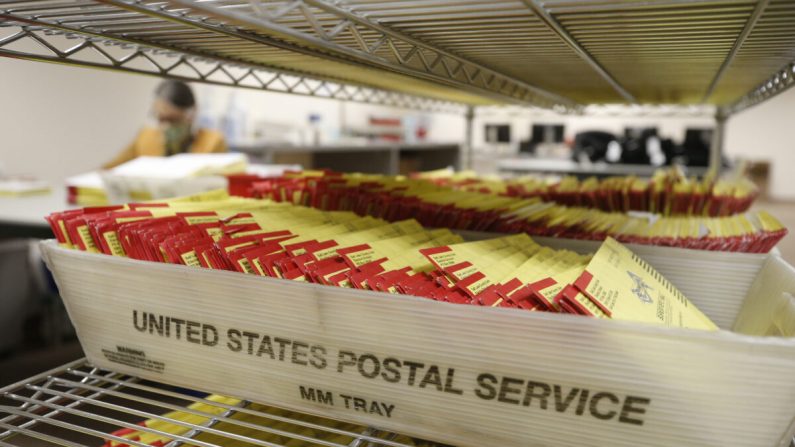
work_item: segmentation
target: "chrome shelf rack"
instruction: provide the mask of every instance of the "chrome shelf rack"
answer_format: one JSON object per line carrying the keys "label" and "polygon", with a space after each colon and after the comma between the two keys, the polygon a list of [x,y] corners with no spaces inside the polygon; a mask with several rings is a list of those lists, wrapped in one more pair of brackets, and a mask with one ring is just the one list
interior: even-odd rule
{"label": "chrome shelf rack", "polygon": [[465,147],[471,161],[473,106],[508,104],[549,108],[560,112],[583,113],[588,104],[668,104],[716,106],[716,128],[710,166],[719,167],[726,118],[781,93],[795,84],[795,2],[785,0],[257,0],[0,0],[0,56],[113,70],[215,84],[386,105],[464,114],[467,124]]}
{"label": "chrome shelf rack", "polygon": [[151,74],[226,85],[426,109],[461,111],[461,105],[514,104],[578,111],[586,104],[625,103],[715,104],[724,116],[739,112],[792,86],[795,78],[795,3],[788,0],[491,0],[290,0],[278,1],[238,0],[25,0],[0,0],[0,56]]}
{"label": "chrome shelf rack", "polygon": [[[430,442],[400,436],[371,427],[360,426],[257,404],[236,398],[234,405],[226,401],[209,400],[205,393],[177,388],[95,368],[82,359],[10,386],[0,389],[0,446],[82,446],[99,447],[105,443],[139,447],[149,446],[143,434],[136,437],[123,437],[124,432],[134,431],[164,438],[159,445],[173,447],[186,445],[204,447],[252,446],[267,447],[305,446],[348,447],[445,447]],[[174,418],[173,411],[190,414],[194,419]],[[170,424],[171,430],[165,432],[163,423]],[[143,425],[145,420],[158,422]],[[195,404],[207,404],[199,409]],[[178,427],[181,434],[174,435]]]}
{"label": "chrome shelf rack", "polygon": [[[0,0],[0,57],[39,61],[173,78],[181,80],[436,111],[464,113],[468,121],[467,146],[471,150],[473,107],[505,104],[549,108],[563,112],[582,113],[595,104],[667,104],[715,106],[717,123],[712,165],[718,162],[725,119],[778,94],[795,85],[795,3],[791,0],[170,0]],[[109,434],[115,430],[129,428],[157,434],[157,429],[136,425],[144,419],[163,420],[163,413],[205,402],[202,396],[92,367],[82,360],[0,390],[0,447],[37,445],[96,446],[110,440],[141,447],[147,444]],[[259,405],[242,401],[187,428],[166,445],[252,445],[272,447],[294,445],[406,447],[410,445],[431,445],[372,428],[351,426],[325,419],[309,421],[303,415],[283,416],[282,410],[266,411]],[[238,415],[255,418],[262,423],[245,425],[251,436],[221,430],[228,423],[239,427]],[[347,441],[328,441],[333,434]],[[216,444],[203,438],[213,434]]]}

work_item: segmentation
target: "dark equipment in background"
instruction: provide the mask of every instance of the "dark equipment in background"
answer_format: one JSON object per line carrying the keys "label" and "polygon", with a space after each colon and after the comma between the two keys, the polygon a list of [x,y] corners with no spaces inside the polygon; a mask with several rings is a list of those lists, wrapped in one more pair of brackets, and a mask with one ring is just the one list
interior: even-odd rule
{"label": "dark equipment in background", "polygon": [[558,143],[563,142],[564,132],[564,125],[556,124],[533,124],[531,132],[531,141],[538,143]]}
{"label": "dark equipment in background", "polygon": [[541,144],[545,144],[564,143],[564,133],[565,127],[561,124],[533,124],[531,128],[531,137],[529,141],[521,141],[519,148],[520,153],[534,154],[538,145]]}
{"label": "dark equipment in background", "polygon": [[625,139],[638,139],[647,138],[650,136],[658,136],[658,129],[655,127],[626,127],[624,130],[624,135]]}
{"label": "dark equipment in background", "polygon": [[713,130],[708,128],[687,128],[684,139],[681,145],[663,145],[663,149],[669,164],[673,164],[686,166],[705,167],[709,165],[710,152]]}
{"label": "dark equipment in background", "polygon": [[578,133],[575,137],[574,146],[572,154],[573,160],[580,161],[583,157],[587,157],[591,162],[604,161],[607,153],[608,144],[612,141],[618,140],[617,136],[611,133],[603,131],[587,131]]}
{"label": "dark equipment in background", "polygon": [[602,131],[592,131],[582,132],[576,135],[573,150],[573,159],[580,162],[586,158],[592,162],[601,162],[644,165],[653,165],[660,166],[670,162],[671,156],[675,151],[675,146],[672,140],[658,137],[657,127],[639,127],[635,128],[626,128],[622,138],[611,133]]}
{"label": "dark equipment in background", "polygon": [[686,159],[687,166],[709,166],[710,149],[712,140],[713,130],[701,128],[686,128],[685,138],[682,147],[682,154]]}
{"label": "dark equipment in background", "polygon": [[485,127],[485,141],[488,143],[510,143],[511,139],[510,125],[504,124],[486,124]]}
{"label": "dark equipment in background", "polygon": [[646,165],[650,164],[650,158],[647,149],[647,142],[649,138],[657,136],[657,127],[625,127],[624,138],[621,145],[623,149],[620,160],[621,163]]}
{"label": "dark equipment in background", "polygon": [[[609,132],[596,130],[581,132],[575,136],[572,154],[572,160],[580,162],[586,158],[592,162],[600,162],[645,165],[677,165],[701,167],[708,167],[713,130],[708,128],[686,128],[683,144],[676,144],[672,139],[659,137],[658,127],[628,127],[624,129],[624,135],[620,136]],[[555,142],[562,142],[563,125],[535,124],[533,128],[531,139],[520,144],[520,152],[534,154],[537,144],[549,142],[543,139],[549,136]],[[618,152],[618,146],[612,145],[612,156],[608,156],[608,150],[611,142],[616,142],[620,147],[620,156]],[[660,141],[658,146],[654,140]]]}

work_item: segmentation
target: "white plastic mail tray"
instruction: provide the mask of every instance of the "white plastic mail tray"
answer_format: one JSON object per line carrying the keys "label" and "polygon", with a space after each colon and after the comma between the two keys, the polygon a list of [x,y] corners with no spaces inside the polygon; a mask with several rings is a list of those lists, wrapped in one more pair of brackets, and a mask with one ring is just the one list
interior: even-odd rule
{"label": "white plastic mail tray", "polygon": [[[790,293],[795,292],[795,270],[776,256],[713,256],[675,249],[663,250],[668,268],[664,273],[725,330],[709,332],[557,314],[450,304],[419,298],[337,288],[226,272],[139,261],[65,249],[50,241],[42,243],[44,256],[54,274],[87,357],[97,366],[177,385],[233,395],[460,446],[661,446],[760,447],[787,446],[792,437],[795,417],[795,307]],[[710,293],[721,283],[734,289],[722,302]]]}

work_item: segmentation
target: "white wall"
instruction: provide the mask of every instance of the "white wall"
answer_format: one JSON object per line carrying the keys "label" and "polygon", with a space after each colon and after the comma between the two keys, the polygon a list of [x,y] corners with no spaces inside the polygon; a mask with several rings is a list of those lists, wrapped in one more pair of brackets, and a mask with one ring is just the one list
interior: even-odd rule
{"label": "white wall", "polygon": [[[96,169],[111,158],[133,139],[138,129],[150,122],[149,110],[154,89],[160,80],[154,77],[0,58],[0,84],[2,91],[0,98],[0,173],[15,175],[29,174],[58,184],[66,177]],[[326,137],[335,137],[343,114],[348,125],[365,126],[368,116],[423,116],[430,130],[427,140],[441,142],[459,142],[463,140],[463,117],[446,114],[426,114],[404,109],[251,90],[195,84],[200,113],[220,128],[220,121],[232,99],[247,111],[246,119],[251,125],[259,120],[291,126],[307,126],[309,113],[322,115],[322,126]]]}
{"label": "white wall", "polygon": [[[411,118],[426,121],[429,131],[427,140],[438,142],[459,142],[463,140],[463,117],[452,114],[429,113],[407,109],[286,94],[200,84],[194,84],[196,93],[209,123],[218,128],[222,127],[221,118],[235,108],[245,108],[246,133],[253,133],[260,122],[267,122],[273,127],[304,129],[309,127],[309,114],[320,115],[321,143],[334,143],[340,136],[340,127],[365,128],[370,116]],[[299,139],[291,142],[297,144],[309,144],[309,138]]]}
{"label": "white wall", "polygon": [[108,160],[131,140],[147,116],[151,100],[151,93],[157,82],[156,78],[25,61],[0,58],[0,84],[2,88],[0,105],[0,171],[9,174],[28,174],[56,182],[67,176],[95,169]]}
{"label": "white wall", "polygon": [[769,188],[771,198],[779,200],[795,200],[795,89],[791,89],[759,105],[746,110],[730,118],[727,123],[725,150],[730,157],[740,157],[750,160],[766,160],[771,162],[771,168]]}
{"label": "white wall", "polygon": [[[0,58],[0,172],[8,174],[30,174],[57,183],[67,176],[95,169],[124,147],[147,121],[152,92],[160,79],[151,77]],[[216,121],[225,113],[232,97],[247,109],[247,122],[254,123],[260,120],[287,125],[306,125],[310,113],[320,114],[325,133],[332,138],[342,119],[350,126],[363,126],[370,115],[425,117],[430,130],[429,141],[462,142],[464,137],[464,117],[447,114],[420,114],[414,111],[282,94],[196,84],[198,100],[206,115]],[[771,196],[778,199],[795,199],[795,177],[790,173],[795,161],[795,88],[771,100],[730,119],[727,128],[726,152],[729,156],[772,161]],[[687,126],[712,126],[712,119],[706,116],[685,118],[595,117],[563,116],[544,111],[513,108],[499,111],[479,110],[475,120],[474,141],[476,149],[484,146],[483,126],[487,123],[510,122],[512,126],[513,151],[520,140],[528,139],[532,122],[562,122],[566,124],[566,137],[571,138],[580,130],[603,129],[619,132],[626,126],[658,125],[662,135],[680,140]]]}

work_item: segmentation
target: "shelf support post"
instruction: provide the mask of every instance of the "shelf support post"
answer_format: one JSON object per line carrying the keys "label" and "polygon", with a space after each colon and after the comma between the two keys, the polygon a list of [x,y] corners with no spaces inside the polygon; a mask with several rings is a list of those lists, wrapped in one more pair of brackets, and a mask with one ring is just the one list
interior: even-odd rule
{"label": "shelf support post", "polygon": [[[465,120],[465,136],[464,149],[466,158],[465,169],[472,169],[473,167],[474,150],[473,145],[474,110],[474,106],[470,105],[466,107]],[[458,162],[460,168],[461,163],[461,157],[459,153]]]}
{"label": "shelf support post", "polygon": [[728,115],[722,107],[717,109],[715,117],[716,123],[711,142],[709,158],[709,172],[717,177],[721,172],[725,138],[725,127]]}

